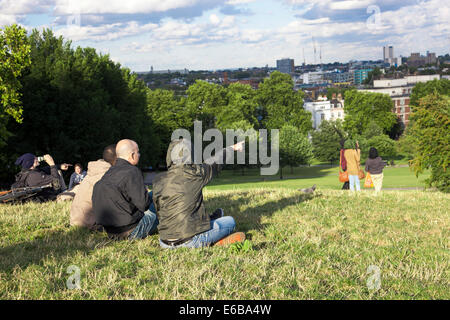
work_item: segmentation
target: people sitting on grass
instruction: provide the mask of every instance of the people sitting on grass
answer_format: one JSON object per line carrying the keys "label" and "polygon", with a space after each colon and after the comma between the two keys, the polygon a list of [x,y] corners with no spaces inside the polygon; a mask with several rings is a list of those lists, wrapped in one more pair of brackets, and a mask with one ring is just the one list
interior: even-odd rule
{"label": "people sitting on grass", "polygon": [[117,158],[115,163],[94,186],[92,198],[93,210],[97,225],[102,225],[110,237],[114,239],[143,239],[157,231],[158,220],[156,214],[150,210],[151,200],[151,196],[145,187],[142,172],[135,166],[139,163],[140,156],[138,144],[134,141],[125,139],[118,142],[116,146],[116,154]]}
{"label": "people sitting on grass", "polygon": [[115,152],[116,144],[105,147],[102,158],[96,161],[92,161],[88,163],[88,169],[85,177],[80,184],[76,186],[77,190],[76,194],[74,196],[70,211],[70,226],[76,226],[85,227],[92,230],[100,230],[104,228],[96,224],[92,204],[92,197],[94,185],[97,183],[116,161],[116,150]]}
{"label": "people sitting on grass", "polygon": [[70,177],[69,186],[68,190],[72,190],[76,185],[80,184],[86,175],[86,171],[83,171],[83,168],[81,164],[80,163],[76,163],[74,166],[74,171]]}
{"label": "people sitting on grass", "polygon": [[21,171],[16,175],[14,184],[10,187],[13,189],[28,187],[42,187],[50,184],[53,186],[44,189],[31,198],[32,201],[39,202],[43,202],[55,200],[58,194],[67,189],[62,174],[58,169],[66,170],[72,165],[64,163],[58,166],[55,163],[53,158],[48,154],[44,155],[42,160],[46,162],[50,167],[40,167],[40,161],[36,156],[30,153],[25,153],[16,160],[15,164],[22,167]]}
{"label": "people sitting on grass", "polygon": [[226,157],[236,151],[242,151],[243,142],[233,145],[218,152],[215,157],[208,159],[202,164],[193,164],[192,148],[189,140],[179,139],[171,142],[168,149],[166,159],[168,170],[157,175],[153,181],[153,200],[159,220],[160,245],[164,248],[175,248],[184,247],[195,248],[213,245],[224,245],[245,240],[245,235],[241,232],[232,233],[236,225],[235,220],[230,216],[224,216],[224,211],[220,208],[209,214],[205,210],[202,191],[203,187],[207,185],[220,169],[219,158],[226,164]]}
{"label": "people sitting on grass", "polygon": [[360,155],[361,151],[360,150],[358,141],[346,140],[345,143],[345,147],[344,156],[346,161],[347,169],[349,180],[349,187],[351,192],[360,191],[360,182],[359,178],[360,164]]}
{"label": "people sitting on grass", "polygon": [[375,194],[377,194],[381,191],[383,179],[383,168],[386,166],[386,162],[382,158],[378,156],[378,152],[376,148],[371,147],[369,151],[369,156],[365,164],[365,171],[370,173],[371,178],[375,189]]}

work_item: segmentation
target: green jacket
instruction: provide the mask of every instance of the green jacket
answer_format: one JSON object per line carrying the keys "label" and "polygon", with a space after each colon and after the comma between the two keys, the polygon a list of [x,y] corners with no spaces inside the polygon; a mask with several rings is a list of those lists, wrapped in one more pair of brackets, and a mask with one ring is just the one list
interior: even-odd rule
{"label": "green jacket", "polygon": [[176,159],[172,159],[171,155],[174,148],[177,144],[183,143],[182,140],[175,140],[170,143],[168,150],[166,159],[168,170],[157,175],[153,181],[153,200],[157,213],[159,221],[158,228],[161,240],[184,239],[189,238],[197,234],[210,230],[210,217],[206,212],[204,207],[202,190],[219,170],[221,165],[215,163],[211,164],[185,164],[191,162],[191,154],[183,154],[183,150],[176,149]]}

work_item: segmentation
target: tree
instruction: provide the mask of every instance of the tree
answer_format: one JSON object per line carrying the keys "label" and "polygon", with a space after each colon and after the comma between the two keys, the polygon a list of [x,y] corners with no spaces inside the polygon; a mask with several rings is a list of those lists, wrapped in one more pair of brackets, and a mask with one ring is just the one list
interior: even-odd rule
{"label": "tree", "polygon": [[415,152],[414,159],[410,162],[414,171],[417,176],[426,169],[431,168],[431,176],[427,181],[428,185],[437,187],[440,191],[450,192],[450,173],[449,169],[450,151],[449,143],[450,139],[450,97],[446,95],[442,95],[438,93],[433,93],[419,99],[414,111],[411,115],[412,122],[408,131],[409,139],[415,146]]}
{"label": "tree", "polygon": [[218,111],[216,125],[220,130],[224,131],[228,128],[231,129],[233,124],[242,121],[249,124],[253,128],[255,128],[257,124],[256,114],[257,102],[255,98],[257,93],[252,89],[250,85],[238,83],[232,83],[226,90],[226,104]]}
{"label": "tree", "polygon": [[419,100],[424,97],[435,92],[444,95],[450,95],[450,80],[444,78],[439,80],[435,79],[435,80],[425,82],[417,83],[412,90],[411,94],[410,105],[412,110],[419,104]]}
{"label": "tree", "polygon": [[262,121],[264,126],[269,129],[280,129],[286,124],[292,125],[298,128],[300,132],[306,135],[312,128],[311,112],[306,111],[303,107],[303,91],[294,91],[294,85],[293,81],[289,75],[275,71],[259,85],[257,92],[257,98],[259,103],[264,109],[266,116]]}
{"label": "tree", "polygon": [[[185,101],[185,107],[190,119],[195,120],[202,121],[203,130],[215,127],[218,113],[227,105],[226,96],[227,92],[225,88],[216,84],[212,84],[201,80],[196,80],[196,82],[187,89],[187,97]],[[191,127],[193,127],[193,123],[191,123]]]}
{"label": "tree", "polygon": [[392,111],[393,107],[393,103],[389,95],[385,94],[366,92],[361,92],[354,90],[350,90],[345,93],[345,103],[344,108],[345,116],[343,128],[352,136],[361,135],[367,128],[370,122],[376,123],[383,131],[383,133],[388,133],[396,122],[396,116]]}
{"label": "tree", "polygon": [[346,134],[342,127],[342,122],[339,118],[335,121],[331,121],[323,120],[320,125],[318,129],[312,133],[312,139],[313,151],[315,158],[321,161],[328,162],[333,163],[331,162],[339,160],[341,146],[340,142],[346,139]]}
{"label": "tree", "polygon": [[149,117],[153,120],[155,133],[160,138],[160,145],[154,145],[152,148],[160,150],[161,157],[159,162],[165,163],[165,153],[170,142],[173,131],[177,129],[184,128],[189,129],[194,120],[190,119],[184,107],[183,99],[179,99],[175,98],[174,91],[166,90],[159,89],[153,90],[147,89],[147,110]]}
{"label": "tree", "polygon": [[291,167],[291,172],[293,172],[293,167],[303,164],[309,164],[313,158],[312,146],[307,136],[302,133],[299,128],[292,125],[287,124],[280,129],[279,138],[280,169],[280,177],[282,180],[282,167],[288,165]]}
{"label": "tree", "polygon": [[369,139],[373,137],[382,135],[383,134],[383,130],[379,127],[375,121],[371,121],[368,125],[367,127],[364,131],[362,135],[365,139]]}
{"label": "tree", "polygon": [[386,135],[382,134],[380,135],[371,137],[364,142],[364,146],[362,149],[364,156],[368,155],[370,147],[373,147],[377,149],[379,156],[386,160],[394,158],[397,155],[395,146],[395,142]]}
{"label": "tree", "polygon": [[22,104],[20,100],[21,95],[20,91],[22,87],[19,78],[24,70],[31,64],[30,53],[30,45],[27,39],[26,30],[15,24],[1,29],[0,30],[0,96],[1,94],[0,105],[1,109],[0,114],[0,139],[0,145],[4,145],[9,134],[5,127],[9,117],[20,123],[22,120]]}
{"label": "tree", "polygon": [[125,138],[133,139],[139,144],[141,155],[140,165],[147,165],[156,161],[159,156],[158,151],[152,147],[159,144],[157,135],[153,132],[153,122],[147,114],[147,89],[144,83],[136,78],[129,70],[110,60],[109,55],[100,55],[92,48],[82,48],[72,49],[70,41],[64,42],[63,38],[54,36],[51,30],[45,30],[41,33],[34,30],[29,38],[32,63],[24,72],[20,80],[23,87],[23,124],[9,123],[8,130],[15,133],[10,139],[8,145],[2,152],[16,157],[22,153],[29,152],[40,155],[50,152],[57,162],[79,162],[83,163],[100,158],[104,147]]}

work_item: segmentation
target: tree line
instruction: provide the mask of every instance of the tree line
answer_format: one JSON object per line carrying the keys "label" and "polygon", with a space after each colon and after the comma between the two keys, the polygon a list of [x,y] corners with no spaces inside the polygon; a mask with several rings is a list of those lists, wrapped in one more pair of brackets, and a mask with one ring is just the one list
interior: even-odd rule
{"label": "tree line", "polygon": [[[194,120],[202,121],[204,131],[210,128],[227,129],[280,129],[280,162],[282,166],[289,165],[310,164],[313,158],[331,163],[338,160],[341,139],[358,139],[364,152],[374,145],[385,158],[393,158],[401,148],[403,153],[410,153],[412,158],[417,155],[417,150],[409,150],[404,138],[394,143],[397,121],[392,111],[393,103],[388,95],[362,92],[351,89],[344,92],[346,120],[333,122],[323,121],[318,131],[312,131],[312,115],[303,108],[303,91],[294,91],[294,83],[289,75],[275,71],[260,84],[256,91],[246,84],[235,83],[225,86],[197,80],[189,86],[183,95],[179,95],[170,90],[159,89],[151,90],[128,69],[112,61],[108,55],[99,54],[92,48],[72,48],[71,42],[55,36],[49,29],[40,32],[34,29],[29,36],[23,29],[14,25],[0,29],[0,85],[1,97],[0,128],[0,180],[10,182],[18,168],[13,165],[15,159],[22,153],[31,152],[37,155],[49,153],[59,162],[67,161],[85,163],[100,158],[104,147],[123,138],[133,139],[139,143],[141,154],[140,165],[157,167],[165,164],[165,154],[174,129],[184,128],[193,131]],[[436,99],[445,99],[441,95],[449,95],[449,80],[416,85],[410,101],[418,108],[424,103],[421,99],[433,93],[437,94]]]}

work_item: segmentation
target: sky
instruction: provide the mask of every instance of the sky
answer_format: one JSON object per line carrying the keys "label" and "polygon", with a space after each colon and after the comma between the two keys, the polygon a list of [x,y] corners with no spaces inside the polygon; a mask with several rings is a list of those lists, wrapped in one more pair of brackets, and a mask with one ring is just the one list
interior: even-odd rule
{"label": "sky", "polygon": [[394,45],[394,56],[409,56],[412,51],[424,54],[428,51],[441,55],[450,52],[450,0],[308,0],[94,0],[0,0],[0,26],[17,23],[29,30],[51,28],[56,35],[72,41],[73,47],[92,47],[102,54],[108,54],[112,60],[136,72],[149,71],[152,65],[155,70],[177,69],[204,70],[276,66],[276,59],[289,58],[295,59],[295,65],[318,63],[347,62],[351,60],[382,60],[382,46]]}

